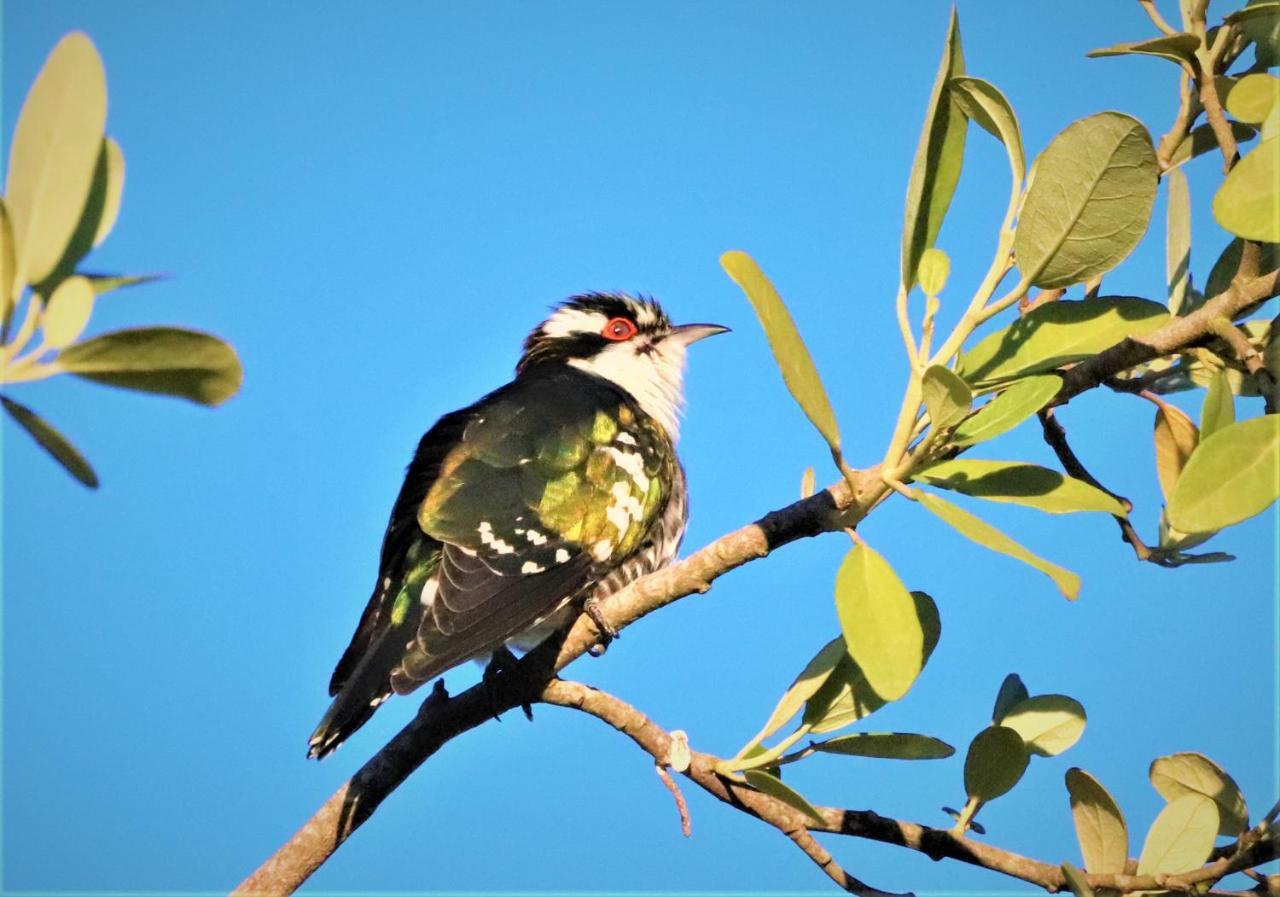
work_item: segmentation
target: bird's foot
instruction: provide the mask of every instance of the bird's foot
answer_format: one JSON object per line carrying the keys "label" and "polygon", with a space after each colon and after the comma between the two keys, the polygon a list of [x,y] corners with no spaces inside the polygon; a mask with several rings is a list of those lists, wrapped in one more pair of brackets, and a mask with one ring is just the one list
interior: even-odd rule
{"label": "bird's foot", "polygon": [[619,632],[605,617],[596,598],[590,596],[583,605],[583,612],[589,617],[599,633],[600,641],[587,650],[592,657],[602,656],[614,639],[620,638]]}
{"label": "bird's foot", "polygon": [[[486,665],[482,677],[489,699],[492,716],[497,721],[501,721],[497,690],[497,683],[498,677],[515,670],[518,660],[508,647],[504,645],[492,652],[490,663]],[[530,703],[524,701],[520,706],[527,719],[532,721],[533,717]]]}

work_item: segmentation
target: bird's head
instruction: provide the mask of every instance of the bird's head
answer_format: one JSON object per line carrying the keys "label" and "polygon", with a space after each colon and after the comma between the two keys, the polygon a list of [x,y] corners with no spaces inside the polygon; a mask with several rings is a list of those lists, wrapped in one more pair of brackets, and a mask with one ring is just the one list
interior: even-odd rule
{"label": "bird's head", "polygon": [[699,340],[728,330],[716,324],[673,325],[659,304],[654,299],[620,294],[591,293],[572,297],[554,309],[551,315],[527,336],[517,370],[518,375],[543,364],[566,364],[608,380],[631,394],[643,410],[660,422],[674,438],[678,430],[678,414],[683,399],[682,378],[687,347]]}

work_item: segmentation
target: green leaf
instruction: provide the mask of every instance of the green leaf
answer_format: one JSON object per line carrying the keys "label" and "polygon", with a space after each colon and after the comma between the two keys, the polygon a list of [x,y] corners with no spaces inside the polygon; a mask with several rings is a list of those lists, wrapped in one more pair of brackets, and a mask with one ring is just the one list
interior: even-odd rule
{"label": "green leaf", "polygon": [[208,405],[218,405],[236,393],[242,383],[243,371],[233,349],[217,337],[194,331],[168,327],[148,327],[113,331],[71,346],[61,352],[55,362],[63,370],[93,381],[118,387],[175,396]]}
{"label": "green leaf", "polygon": [[1096,893],[1090,885],[1085,874],[1068,862],[1064,862],[1061,867],[1068,890],[1076,897],[1096,897]]}
{"label": "green leaf", "polygon": [[1167,511],[1169,525],[1185,534],[1217,531],[1261,513],[1280,497],[1280,479],[1276,476],[1280,462],[1280,415],[1272,414],[1228,425],[1202,440],[1183,470],[1169,499]]}
{"label": "green leaf", "polygon": [[[816,734],[833,731],[866,717],[888,703],[874,691],[856,662],[846,654],[824,684],[806,704],[801,723]],[[936,605],[931,597],[923,592],[913,590],[911,594],[924,636],[921,657],[921,668],[926,664],[940,638],[941,624]]]}
{"label": "green leaf", "polygon": [[1066,774],[1066,786],[1069,793],[1073,820],[1085,867],[1097,874],[1123,873],[1128,859],[1128,836],[1127,827],[1120,809],[1108,791],[1090,774],[1079,768],[1071,768]]}
{"label": "green leaf", "polygon": [[158,274],[128,275],[85,274],[84,276],[91,284],[96,295],[100,296],[106,293],[125,288],[144,284],[163,279],[165,275]]}
{"label": "green leaf", "polygon": [[1235,838],[1249,827],[1249,814],[1245,800],[1235,780],[1205,755],[1188,751],[1157,758],[1150,766],[1150,780],[1157,791],[1167,800],[1172,801],[1186,794],[1199,794],[1217,803],[1219,817],[1218,834]]}
{"label": "green leaf", "polygon": [[1237,22],[1249,40],[1254,43],[1256,60],[1259,66],[1269,68],[1280,63],[1280,4],[1257,0],[1250,0],[1245,7],[1226,16],[1227,21]]}
{"label": "green leaf", "polygon": [[1064,596],[1070,600],[1076,600],[1080,589],[1080,578],[1075,574],[1035,555],[994,527],[979,518],[931,493],[922,492],[918,494],[918,502],[942,519],[967,538],[989,549],[1020,560],[1049,576]]}
{"label": "green leaf", "polygon": [[1167,173],[1168,200],[1166,220],[1166,276],[1169,311],[1175,315],[1185,313],[1187,293],[1190,282],[1191,220],[1190,198],[1186,177],[1181,171],[1173,170]]}
{"label": "green leaf", "polygon": [[971,385],[982,386],[1048,370],[1089,357],[1127,338],[1140,336],[1159,328],[1170,319],[1165,306],[1142,298],[1110,296],[1078,301],[1058,300],[1034,309],[1005,328],[987,336],[960,357],[957,371]]}
{"label": "green leaf", "polygon": [[41,282],[55,269],[80,219],[90,190],[102,142],[106,116],[106,84],[101,59],[89,38],[79,31],[64,36],[54,48],[34,82],[21,109],[11,145],[5,195],[15,240],[17,279],[27,283]]}
{"label": "green leaf", "polygon": [[1015,706],[1028,698],[1029,694],[1025,685],[1018,674],[1010,673],[1003,679],[994,704],[992,714],[992,723],[998,725],[1003,717]]}
{"label": "green leaf", "polygon": [[1207,388],[1201,412],[1200,431],[1201,439],[1206,439],[1215,432],[1235,422],[1235,414],[1233,394],[1224,371],[1219,370],[1212,377]]}
{"label": "green leaf", "polygon": [[1025,174],[1026,165],[1022,139],[1018,122],[1010,103],[996,87],[983,79],[971,77],[954,77],[950,83],[954,98],[966,115],[999,140],[1006,148],[1015,182],[1020,183]]}
{"label": "green leaf", "polygon": [[1229,112],[1239,121],[1251,123],[1263,123],[1280,103],[1280,79],[1268,74],[1256,73],[1241,78],[1230,91],[1225,104]]}
{"label": "green leaf", "polygon": [[802,499],[808,498],[814,494],[816,487],[816,475],[813,466],[808,466],[802,474],[800,493]]}
{"label": "green leaf", "polygon": [[1025,196],[1015,236],[1015,257],[1024,279],[1044,289],[1070,286],[1112,269],[1132,251],[1147,229],[1157,185],[1158,165],[1149,133],[1138,120],[1118,112],[1104,112],[1076,121],[1059,134],[1039,157],[1034,178]]}
{"label": "green leaf", "polygon": [[1176,874],[1193,871],[1203,865],[1210,855],[1219,826],[1217,806],[1214,801],[1199,794],[1190,793],[1174,799],[1159,814],[1148,832],[1138,864],[1137,875]]}
{"label": "green leaf", "polygon": [[749,255],[740,251],[730,251],[721,256],[720,262],[726,272],[744,292],[751,303],[764,330],[787,387],[805,414],[834,452],[840,453],[840,436],[833,409],[811,357],[785,304],[773,285]]}
{"label": "green leaf", "polygon": [[[1171,166],[1177,167],[1205,153],[1218,150],[1219,145],[1212,126],[1206,123],[1196,127],[1180,142],[1170,157]],[[1257,129],[1243,123],[1231,121],[1229,125],[1237,144],[1246,142],[1257,136]]]}
{"label": "green leaf", "polygon": [[760,770],[746,770],[743,774],[748,784],[755,789],[772,797],[805,814],[821,825],[825,825],[825,820],[821,813],[808,801],[796,791],[785,784],[778,778]]}
{"label": "green leaf", "polygon": [[938,487],[989,500],[1022,505],[1051,513],[1067,513],[1089,511],[1123,515],[1128,512],[1118,500],[1088,483],[1036,465],[1018,462],[970,459],[964,458],[935,463],[914,473],[912,479]]}
{"label": "green leaf", "polygon": [[808,663],[787,689],[759,734],[752,741],[748,747],[759,743],[780,729],[790,718],[796,714],[832,674],[840,660],[846,656],[846,647],[842,637],[837,637],[826,644]]}
{"label": "green leaf", "polygon": [[[1205,285],[1205,295],[1212,298],[1226,291],[1239,271],[1243,252],[1243,240],[1238,237],[1232,239],[1224,249],[1212,268]],[[1262,244],[1260,248],[1259,275],[1266,275],[1280,267],[1280,246],[1273,244]]]}
{"label": "green leaf", "polygon": [[921,288],[926,295],[935,297],[940,294],[947,282],[950,271],[950,263],[949,258],[945,252],[935,247],[930,247],[923,252],[918,268],[918,278]]}
{"label": "green leaf", "polygon": [[125,160],[119,144],[113,138],[105,137],[104,148],[106,159],[107,178],[106,195],[103,209],[92,244],[95,247],[101,244],[111,232],[118,217],[122,199],[125,175]]}
{"label": "green leaf", "polygon": [[1085,56],[1093,58],[1127,55],[1144,55],[1162,58],[1178,63],[1195,63],[1195,51],[1200,47],[1200,40],[1194,35],[1187,33],[1179,33],[1141,41],[1121,43],[1105,48],[1096,49],[1088,52]]}
{"label": "green leaf", "polygon": [[946,367],[935,365],[928,368],[923,375],[921,384],[923,400],[928,411],[931,423],[935,430],[943,430],[953,427],[965,418],[971,411],[972,394],[967,384]]}
{"label": "green leaf", "polygon": [[917,147],[908,186],[904,219],[901,259],[901,281],[903,290],[909,290],[913,284],[922,253],[934,244],[960,176],[968,122],[949,88],[950,79],[963,74],[964,65],[957,14],[953,8],[944,50],[928,103],[924,124]]}
{"label": "green leaf", "polygon": [[955,754],[955,748],[940,740],[924,734],[896,733],[859,733],[842,736],[812,745],[815,750],[826,753],[889,759],[914,760],[943,759]]}
{"label": "green leaf", "polygon": [[916,602],[886,560],[867,545],[859,544],[849,552],[837,573],[835,594],[837,612],[846,646],[876,694],[888,701],[897,700],[907,693],[922,669],[924,636],[922,623],[917,613]]}
{"label": "green leaf", "polygon": [[1175,406],[1164,402],[1156,409],[1154,429],[1155,463],[1161,491],[1167,500],[1188,460],[1199,442],[1199,431],[1189,417]]}
{"label": "green leaf", "polygon": [[1086,716],[1083,706],[1072,698],[1062,695],[1039,695],[1023,700],[1008,711],[997,723],[1018,732],[1032,753],[1042,756],[1056,756],[1074,745],[1080,739],[1086,724]]}
{"label": "green leaf", "polygon": [[1280,179],[1280,139],[1273,137],[1261,142],[1254,150],[1243,157],[1229,172],[1214,198],[1212,208],[1215,219],[1225,230],[1246,239],[1272,243],[1280,242],[1280,196],[1277,192],[1277,183]]}
{"label": "green leaf", "polygon": [[84,277],[72,276],[61,282],[50,298],[40,318],[45,346],[52,349],[62,349],[70,345],[83,333],[92,313],[95,297],[94,289]]}
{"label": "green leaf", "polygon": [[28,432],[37,443],[57,461],[78,481],[89,488],[96,489],[99,484],[98,478],[90,465],[73,445],[57,430],[28,408],[4,396],[0,396],[0,403],[15,421]]}
{"label": "green leaf", "polygon": [[963,446],[972,445],[987,441],[1012,429],[1044,407],[1056,396],[1063,382],[1057,374],[1045,374],[1020,379],[1004,390],[957,427],[949,441],[952,445]]}
{"label": "green leaf", "polygon": [[[113,217],[118,214],[123,174],[122,168],[113,172],[112,165],[123,165],[122,156],[113,162],[113,142],[108,138],[102,140],[89,192],[78,222],[59,260],[50,273],[36,286],[40,292],[48,294],[64,279],[72,275],[81,261],[97,243],[96,238],[107,223],[108,211]],[[117,146],[114,153],[120,153]]]}
{"label": "green leaf", "polygon": [[991,726],[980,732],[970,743],[964,766],[964,778],[966,794],[971,798],[983,802],[994,800],[1011,790],[1021,778],[1029,762],[1030,756],[1021,736],[1011,729],[1001,726]]}
{"label": "green leaf", "polygon": [[10,320],[14,306],[14,280],[16,272],[15,247],[9,216],[2,197],[0,199],[0,316],[6,324]]}

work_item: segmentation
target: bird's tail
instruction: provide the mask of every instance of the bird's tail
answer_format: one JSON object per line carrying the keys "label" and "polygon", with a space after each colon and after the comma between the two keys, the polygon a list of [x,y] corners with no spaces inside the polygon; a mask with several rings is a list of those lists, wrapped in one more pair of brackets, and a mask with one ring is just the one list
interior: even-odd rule
{"label": "bird's tail", "polygon": [[398,626],[392,626],[380,634],[335,697],[310,738],[308,758],[322,759],[334,751],[351,735],[368,721],[378,706],[391,695],[390,671],[399,660],[403,647]]}

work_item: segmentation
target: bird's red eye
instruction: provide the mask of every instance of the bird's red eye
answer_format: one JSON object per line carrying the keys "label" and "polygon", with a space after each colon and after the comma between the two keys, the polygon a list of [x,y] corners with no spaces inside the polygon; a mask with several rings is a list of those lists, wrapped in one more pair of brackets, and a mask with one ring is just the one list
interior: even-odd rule
{"label": "bird's red eye", "polygon": [[637,333],[636,325],[626,317],[615,317],[608,321],[601,334],[604,338],[614,341],[624,341],[629,339]]}

